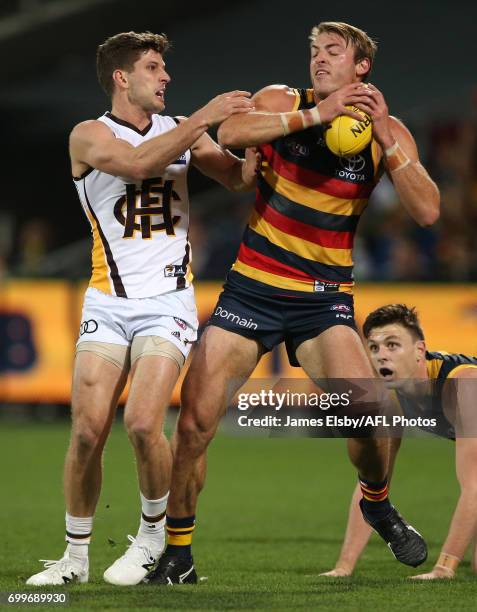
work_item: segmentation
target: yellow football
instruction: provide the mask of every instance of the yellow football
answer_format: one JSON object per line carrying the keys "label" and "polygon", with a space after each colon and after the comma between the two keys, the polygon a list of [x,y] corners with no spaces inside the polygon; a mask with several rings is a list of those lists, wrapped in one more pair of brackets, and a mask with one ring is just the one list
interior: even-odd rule
{"label": "yellow football", "polygon": [[346,157],[355,155],[361,152],[370,142],[372,138],[372,120],[365,112],[353,106],[348,107],[363,117],[362,122],[346,115],[340,115],[333,120],[325,132],[325,139],[327,147],[336,155],[342,157]]}

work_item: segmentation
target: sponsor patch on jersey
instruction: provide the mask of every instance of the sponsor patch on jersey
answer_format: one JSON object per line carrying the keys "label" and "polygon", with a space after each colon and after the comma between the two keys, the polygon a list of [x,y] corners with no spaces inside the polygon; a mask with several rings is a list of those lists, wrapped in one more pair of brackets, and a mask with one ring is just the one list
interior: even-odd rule
{"label": "sponsor patch on jersey", "polygon": [[166,265],[164,269],[164,276],[167,277],[172,277],[185,276],[186,272],[186,270],[184,266],[180,265],[175,265],[169,264],[171,265]]}
{"label": "sponsor patch on jersey", "polygon": [[348,313],[351,312],[351,307],[344,304],[336,304],[331,307],[332,312],[333,311],[336,311]]}
{"label": "sponsor patch on jersey", "polygon": [[287,145],[291,153],[295,156],[302,157],[306,157],[310,155],[310,150],[308,146],[304,144],[294,141],[296,140],[287,141]]}
{"label": "sponsor patch on jersey", "polygon": [[333,291],[338,291],[340,286],[339,283],[335,283],[317,280],[315,280],[314,283],[314,291],[316,292]]}

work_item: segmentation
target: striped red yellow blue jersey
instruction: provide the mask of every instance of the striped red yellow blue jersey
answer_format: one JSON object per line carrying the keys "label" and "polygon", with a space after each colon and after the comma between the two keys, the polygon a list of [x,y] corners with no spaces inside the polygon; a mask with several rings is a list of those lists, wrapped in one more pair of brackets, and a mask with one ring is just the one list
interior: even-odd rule
{"label": "striped red yellow blue jersey", "polygon": [[442,394],[445,382],[449,379],[455,378],[460,371],[470,368],[477,369],[477,357],[460,354],[454,354],[443,351],[435,352],[426,351],[426,367],[429,380],[432,381],[428,404],[423,411],[423,405],[417,403],[403,393],[396,391],[396,395],[403,413],[407,418],[428,417],[436,417],[436,425],[427,426],[423,425],[419,428],[444,438],[455,439],[455,431],[454,426],[449,420],[444,409]]}
{"label": "striped red yellow blue jersey", "polygon": [[[244,233],[237,258],[229,274],[229,281],[250,286],[250,282],[263,290],[280,289],[290,295],[301,295],[324,291],[344,291],[352,294],[353,280],[353,266],[352,253],[354,237],[360,217],[379,178],[381,171],[377,146],[374,139],[360,154],[350,158],[339,158],[325,146],[323,126],[317,126],[281,137],[270,143],[261,145],[262,164],[258,179],[254,208]],[[312,89],[296,89],[293,110],[310,108],[315,105]]]}

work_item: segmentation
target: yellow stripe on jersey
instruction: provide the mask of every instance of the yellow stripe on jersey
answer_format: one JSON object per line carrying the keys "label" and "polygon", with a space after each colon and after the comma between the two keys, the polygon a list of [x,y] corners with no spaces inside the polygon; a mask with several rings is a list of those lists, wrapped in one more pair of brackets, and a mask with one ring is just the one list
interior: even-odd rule
{"label": "yellow stripe on jersey", "polygon": [[428,360],[426,361],[426,365],[428,376],[431,379],[437,379],[438,377],[439,372],[444,362],[442,360],[438,359],[431,359],[433,360]]}
{"label": "yellow stripe on jersey", "polygon": [[93,273],[89,283],[89,286],[97,289],[107,294],[113,295],[109,275],[109,269],[102,241],[100,237],[96,221],[89,211],[90,210],[85,209],[88,217],[92,226],[93,238],[92,261]]}
{"label": "yellow stripe on jersey", "polygon": [[292,112],[297,111],[300,105],[301,98],[300,95],[299,91],[296,89],[294,89],[295,96],[295,100],[292,108],[290,112]]}
{"label": "yellow stripe on jersey", "polygon": [[[314,293],[315,291],[314,283],[312,282],[301,281],[286,277],[273,274],[250,266],[238,260],[232,265],[232,270],[240,273],[249,278],[277,288],[289,290]],[[338,292],[342,292],[352,294],[352,285],[341,285]]]}
{"label": "yellow stripe on jersey", "polygon": [[375,181],[378,182],[382,174],[382,170],[379,174],[378,172],[379,166],[381,159],[379,148],[379,146],[375,140],[373,139],[371,143],[371,152],[374,170]]}
{"label": "yellow stripe on jersey", "polygon": [[272,243],[284,249],[307,259],[321,263],[336,266],[353,266],[352,249],[337,249],[325,247],[281,231],[266,221],[255,211],[253,211],[249,222],[249,227],[257,233],[265,237]]}
{"label": "yellow stripe on jersey", "polygon": [[368,198],[364,199],[342,199],[335,196],[329,196],[313,189],[302,186],[280,176],[269,166],[262,167],[262,176],[270,187],[279,194],[287,198],[292,201],[321,212],[332,214],[349,216],[361,214],[365,208],[368,202]]}
{"label": "yellow stripe on jersey", "polygon": [[457,366],[452,370],[451,370],[447,376],[447,378],[451,378],[455,377],[458,372],[468,368],[477,369],[477,365],[469,364],[462,364]]}

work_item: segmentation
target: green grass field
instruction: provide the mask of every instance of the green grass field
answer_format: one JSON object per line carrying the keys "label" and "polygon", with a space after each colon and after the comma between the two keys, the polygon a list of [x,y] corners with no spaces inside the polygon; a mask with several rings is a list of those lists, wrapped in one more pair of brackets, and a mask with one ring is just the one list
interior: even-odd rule
{"label": "green grass field", "polygon": [[[374,536],[353,578],[334,580],[318,577],[318,573],[331,568],[337,555],[344,529],[347,507],[355,476],[347,460],[344,440],[310,439],[256,439],[219,436],[211,447],[207,486],[201,498],[194,544],[195,559],[199,574],[209,579],[194,587],[155,587],[144,585],[128,588],[113,587],[102,582],[102,572],[124,549],[127,533],[135,534],[139,516],[135,466],[124,430],[118,424],[113,431],[106,451],[103,490],[97,512],[91,554],[90,584],[69,586],[69,609],[164,610],[450,610],[475,609],[476,586],[468,562],[463,563],[454,582],[415,583],[406,579],[414,571],[396,562],[382,541]],[[69,435],[67,423],[41,424],[1,422],[0,427],[0,456],[2,467],[0,573],[0,592],[35,590],[24,586],[24,579],[41,568],[38,558],[59,558],[64,548],[64,509],[62,497],[62,462]],[[458,493],[454,475],[453,444],[443,440],[407,439],[402,447],[391,497],[402,513],[422,531],[429,544],[430,558],[421,569],[430,570],[443,541]]]}

